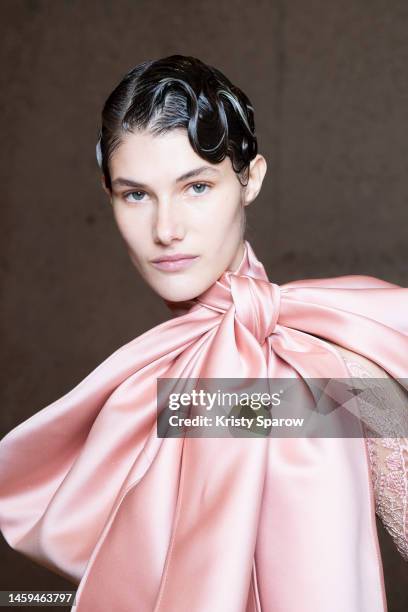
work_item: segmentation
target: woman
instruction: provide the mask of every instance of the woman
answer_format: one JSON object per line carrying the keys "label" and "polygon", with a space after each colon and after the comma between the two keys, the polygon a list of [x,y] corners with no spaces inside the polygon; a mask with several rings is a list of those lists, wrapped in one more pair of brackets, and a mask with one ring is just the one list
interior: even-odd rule
{"label": "woman", "polygon": [[387,609],[375,517],[377,510],[402,554],[408,559],[406,476],[407,438],[321,437],[159,437],[156,432],[156,381],[169,378],[175,389],[182,379],[242,378],[375,377],[388,382],[406,415],[406,389],[396,381],[408,377],[408,290],[368,275],[299,280],[280,286],[270,281],[245,236],[245,208],[259,195],[267,164],[257,150],[253,111],[249,99],[220,72],[192,57],[176,55],[139,65],[126,75],[105,102],[97,158],[116,222],[132,261],[143,278],[169,306],[174,317],[118,349],[70,392],[16,427],[0,443],[0,527],[9,545],[78,584],[76,611],[159,612],[310,612],[382,612]]}

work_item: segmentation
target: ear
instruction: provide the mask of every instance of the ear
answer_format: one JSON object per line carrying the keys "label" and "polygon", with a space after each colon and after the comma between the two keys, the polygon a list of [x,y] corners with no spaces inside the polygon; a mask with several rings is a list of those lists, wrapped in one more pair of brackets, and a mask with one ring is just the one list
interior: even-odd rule
{"label": "ear", "polygon": [[244,205],[246,206],[256,199],[257,196],[261,189],[263,181],[267,168],[267,163],[265,157],[258,153],[255,158],[250,163],[248,175],[248,182],[244,192]]}

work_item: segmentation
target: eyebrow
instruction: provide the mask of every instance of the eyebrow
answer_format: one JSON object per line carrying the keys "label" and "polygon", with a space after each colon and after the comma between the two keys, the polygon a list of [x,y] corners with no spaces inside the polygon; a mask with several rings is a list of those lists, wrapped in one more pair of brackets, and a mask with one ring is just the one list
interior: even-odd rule
{"label": "eyebrow", "polygon": [[[202,166],[191,170],[183,174],[176,179],[175,182],[178,183],[198,175],[207,174],[219,174],[219,171],[217,169],[210,166]],[[148,188],[150,187],[146,184],[126,178],[118,177],[112,181],[112,186],[127,186],[141,188]]]}

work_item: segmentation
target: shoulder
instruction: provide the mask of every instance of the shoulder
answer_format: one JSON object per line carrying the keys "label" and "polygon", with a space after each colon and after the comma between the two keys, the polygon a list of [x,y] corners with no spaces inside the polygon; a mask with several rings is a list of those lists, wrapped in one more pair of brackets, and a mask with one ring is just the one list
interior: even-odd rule
{"label": "shoulder", "polygon": [[332,342],[328,343],[339,352],[343,359],[352,376],[362,377],[385,378],[390,380],[394,380],[392,376],[376,363],[372,361],[364,356]]}
{"label": "shoulder", "polygon": [[378,364],[361,355],[334,343],[329,343],[338,351],[343,359],[353,381],[353,387],[358,388],[360,392],[357,397],[361,411],[361,418],[367,429],[367,434],[375,432],[375,435],[405,437],[408,431],[408,390],[402,386],[399,382]]}

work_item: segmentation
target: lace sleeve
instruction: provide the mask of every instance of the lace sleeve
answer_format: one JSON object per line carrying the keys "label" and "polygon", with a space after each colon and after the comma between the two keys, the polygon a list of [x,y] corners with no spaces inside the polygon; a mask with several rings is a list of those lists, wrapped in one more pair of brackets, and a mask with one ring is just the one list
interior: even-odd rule
{"label": "lace sleeve", "polygon": [[398,550],[404,559],[408,562],[408,442],[406,438],[366,438],[369,454],[372,473],[373,484],[376,500],[376,512],[393,539]]}
{"label": "lace sleeve", "polygon": [[[376,424],[372,420],[372,415],[365,413],[363,421],[363,427],[366,435],[365,439],[368,451],[375,501],[376,513],[393,539],[397,549],[403,558],[408,562],[408,437],[372,437],[372,431],[377,431]],[[336,345],[340,352],[351,375],[360,378],[369,378],[384,379],[388,379],[386,384],[382,385],[382,393],[376,396],[380,401],[380,408],[398,407],[397,411],[406,419],[408,415],[408,404],[407,395],[400,385],[381,368],[364,357]],[[399,431],[407,431],[406,426]]]}

